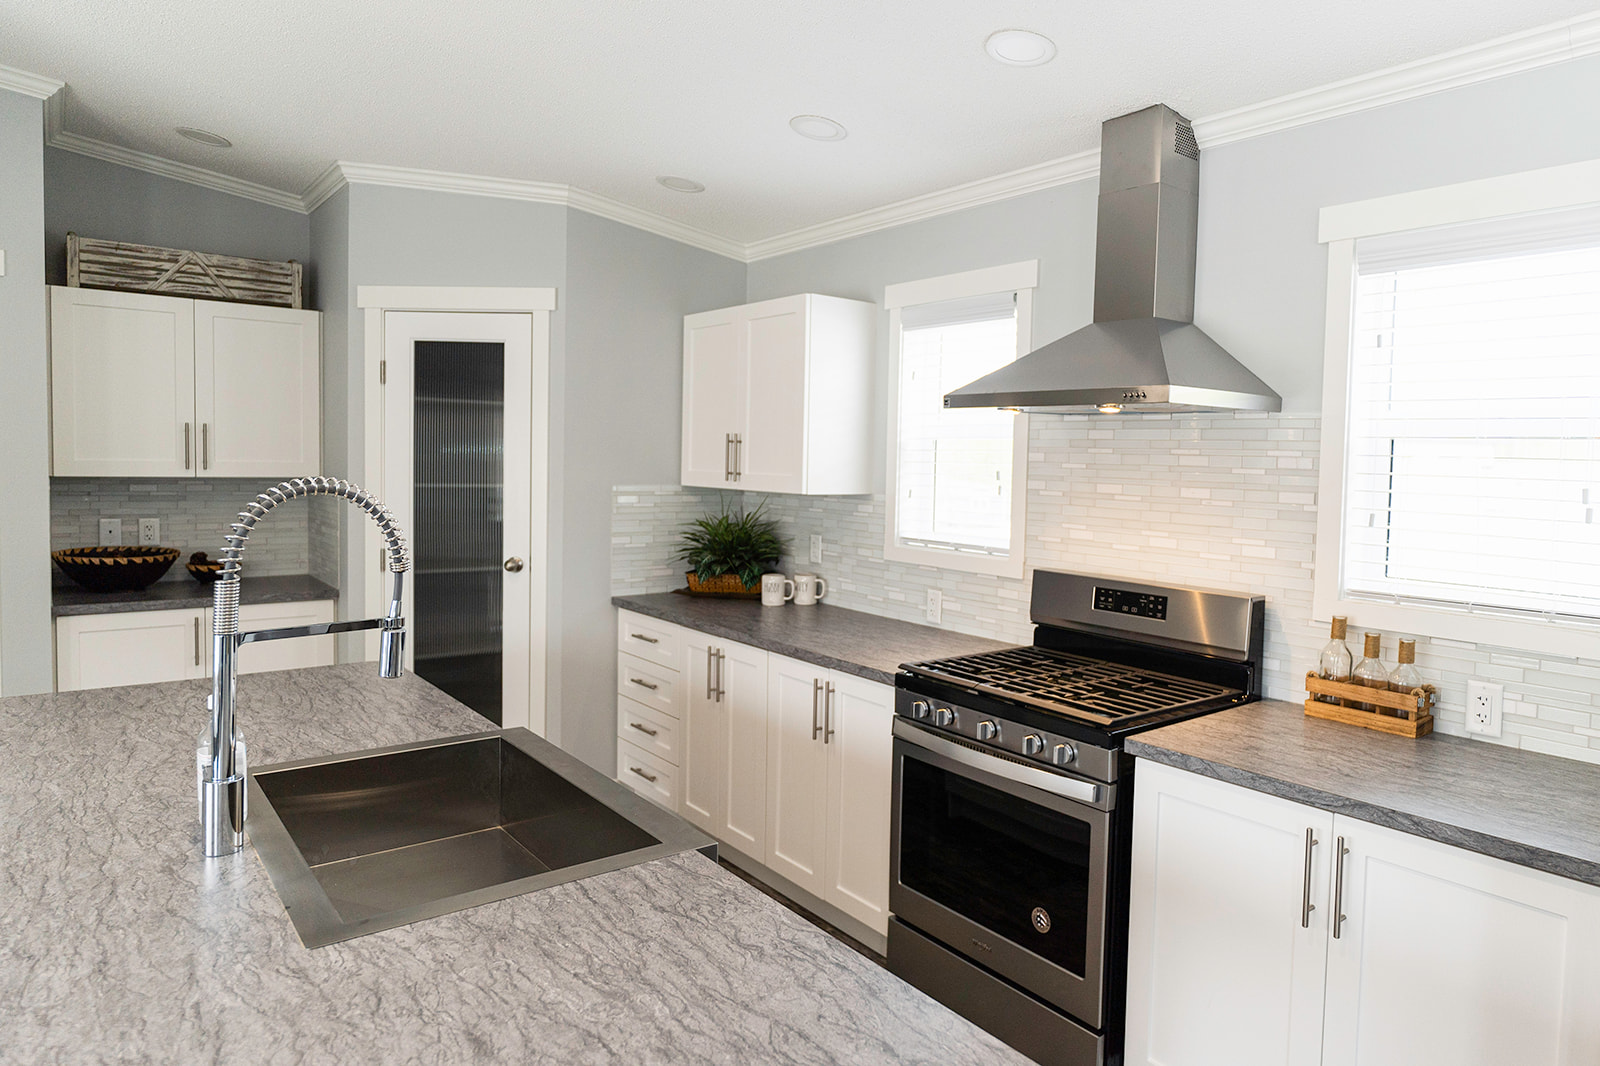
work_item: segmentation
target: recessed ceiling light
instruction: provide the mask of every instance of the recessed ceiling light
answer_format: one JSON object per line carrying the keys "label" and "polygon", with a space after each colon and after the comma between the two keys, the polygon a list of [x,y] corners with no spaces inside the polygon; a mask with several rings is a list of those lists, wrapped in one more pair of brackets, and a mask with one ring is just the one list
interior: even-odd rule
{"label": "recessed ceiling light", "polygon": [[1056,47],[1050,39],[1035,32],[1018,29],[1004,29],[991,34],[985,42],[985,49],[992,58],[1004,64],[1018,66],[1032,66],[1047,63],[1056,55]]}
{"label": "recessed ceiling light", "polygon": [[677,192],[693,194],[702,192],[706,189],[702,183],[689,179],[677,176],[663,175],[656,178],[657,182],[664,187]]}
{"label": "recessed ceiling light", "polygon": [[817,115],[799,115],[791,118],[789,124],[796,133],[811,139],[821,141],[836,141],[845,139],[848,130],[836,121]]}
{"label": "recessed ceiling light", "polygon": [[226,138],[208,131],[196,128],[179,126],[175,128],[178,134],[192,141],[212,147],[223,148],[228,148],[232,146],[232,142]]}

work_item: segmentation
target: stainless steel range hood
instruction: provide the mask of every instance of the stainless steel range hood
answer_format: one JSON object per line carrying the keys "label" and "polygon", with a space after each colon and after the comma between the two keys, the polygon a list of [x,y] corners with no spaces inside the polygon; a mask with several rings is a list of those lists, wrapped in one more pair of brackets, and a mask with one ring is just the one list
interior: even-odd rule
{"label": "stainless steel range hood", "polygon": [[1156,105],[1103,123],[1096,253],[1094,322],[944,396],[946,408],[1001,407],[1043,412],[1072,413],[1131,411],[1281,410],[1281,398],[1193,323],[1198,195],[1198,149],[1189,121],[1165,105]]}

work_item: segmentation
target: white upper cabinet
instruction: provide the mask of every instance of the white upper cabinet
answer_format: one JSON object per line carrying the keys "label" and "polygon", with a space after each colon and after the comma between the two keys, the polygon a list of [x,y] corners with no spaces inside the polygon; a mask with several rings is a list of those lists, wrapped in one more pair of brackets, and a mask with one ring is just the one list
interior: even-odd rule
{"label": "white upper cabinet", "polygon": [[309,311],[208,301],[194,301],[194,349],[196,418],[201,426],[200,472],[205,476],[272,478],[320,473],[320,315]]}
{"label": "white upper cabinet", "polygon": [[320,468],[320,316],[317,312],[52,285],[50,292],[52,392],[52,474],[59,476],[196,477],[290,477],[317,473]]}
{"label": "white upper cabinet", "polygon": [[685,317],[682,465],[683,485],[803,494],[857,494],[871,491],[870,437],[872,420],[874,304],[813,294],[800,295],[692,315]]}

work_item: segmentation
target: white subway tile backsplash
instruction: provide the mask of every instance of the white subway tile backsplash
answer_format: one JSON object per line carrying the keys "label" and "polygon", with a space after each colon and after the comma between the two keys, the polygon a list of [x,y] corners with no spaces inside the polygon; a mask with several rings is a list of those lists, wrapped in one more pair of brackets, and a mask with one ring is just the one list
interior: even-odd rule
{"label": "white subway tile backsplash", "polygon": [[[1311,621],[1320,424],[1315,418],[1245,413],[1091,417],[1033,416],[1030,421],[1026,548],[1028,566],[1261,593],[1268,601],[1264,663],[1266,695],[1297,701],[1304,698],[1303,678],[1327,637],[1326,624]],[[830,581],[829,603],[921,623],[928,589],[943,591],[946,627],[1021,643],[1032,638],[1026,606],[1032,581],[991,578],[884,560],[886,508],[883,497],[805,497],[774,495],[763,499],[794,548],[819,532],[826,542],[822,565],[783,561],[783,570],[813,569]],[[1600,659],[1571,660],[1418,635],[1417,666],[1440,690],[1437,731],[1465,734],[1465,682],[1486,677],[1505,684],[1505,736],[1490,741],[1600,763],[1600,730],[1577,732],[1600,724]],[[662,591],[682,585],[682,567],[671,558],[675,533],[696,516],[720,508],[723,492],[672,486],[622,486],[614,490],[613,531],[630,535],[626,545],[613,541],[613,591],[620,593]],[[1384,653],[1392,660],[1398,635],[1386,633]],[[763,497],[744,493],[744,506],[755,507]],[[1359,618],[1351,636],[1359,652]]]}

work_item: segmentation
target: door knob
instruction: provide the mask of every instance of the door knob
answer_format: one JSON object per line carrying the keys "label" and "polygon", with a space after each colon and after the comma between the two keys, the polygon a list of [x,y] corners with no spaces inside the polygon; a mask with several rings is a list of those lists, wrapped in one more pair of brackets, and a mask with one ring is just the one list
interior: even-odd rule
{"label": "door knob", "polygon": [[524,563],[522,559],[518,557],[511,557],[506,560],[503,565],[505,570],[514,573],[519,572],[524,568]]}

